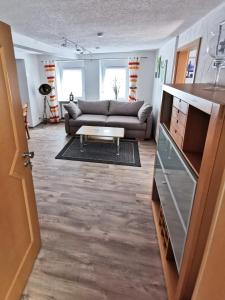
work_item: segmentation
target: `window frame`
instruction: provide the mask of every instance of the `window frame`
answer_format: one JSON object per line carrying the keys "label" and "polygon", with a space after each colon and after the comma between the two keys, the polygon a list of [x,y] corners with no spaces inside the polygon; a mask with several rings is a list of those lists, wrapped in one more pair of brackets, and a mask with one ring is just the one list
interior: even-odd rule
{"label": "window frame", "polygon": [[68,99],[64,99],[63,94],[63,89],[62,91],[63,85],[63,71],[68,70],[80,70],[82,75],[82,97],[77,97],[78,99],[85,100],[85,75],[84,68],[82,67],[62,67],[60,71],[60,84],[62,99],[61,101],[69,101],[69,96]]}
{"label": "window frame", "polygon": [[[121,69],[125,70],[126,77],[125,84],[125,98],[118,98],[117,101],[128,101],[128,93],[129,87],[128,72],[128,68],[127,66],[119,65],[112,65],[108,64],[102,68],[102,79],[101,86],[102,84],[101,93],[101,99],[105,100],[104,93],[104,82],[107,68],[108,69]],[[115,100],[113,99],[108,99],[111,100]]]}

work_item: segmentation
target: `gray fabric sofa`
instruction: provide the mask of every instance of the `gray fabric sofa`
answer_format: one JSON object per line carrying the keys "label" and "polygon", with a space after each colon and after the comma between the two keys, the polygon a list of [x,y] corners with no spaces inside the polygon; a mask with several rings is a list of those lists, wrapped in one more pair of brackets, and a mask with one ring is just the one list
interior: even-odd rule
{"label": "gray fabric sofa", "polygon": [[83,125],[96,126],[119,127],[125,128],[125,138],[131,138],[150,139],[151,135],[152,127],[152,112],[150,111],[146,117],[146,121],[141,122],[138,117],[138,113],[140,109],[144,103],[143,101],[139,101],[131,103],[127,102],[123,102],[112,100],[90,101],[84,101],[78,100],[78,104],[79,114],[75,119],[68,113],[64,114],[65,120],[65,129],[67,134],[74,135],[79,128]]}

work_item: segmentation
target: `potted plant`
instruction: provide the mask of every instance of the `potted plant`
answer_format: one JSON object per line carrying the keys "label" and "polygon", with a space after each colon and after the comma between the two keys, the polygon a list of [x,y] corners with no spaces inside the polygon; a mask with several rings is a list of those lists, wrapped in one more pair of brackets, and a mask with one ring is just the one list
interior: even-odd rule
{"label": "potted plant", "polygon": [[118,98],[119,91],[120,89],[120,85],[116,76],[113,82],[113,86],[112,86],[115,96],[115,100],[119,99]]}

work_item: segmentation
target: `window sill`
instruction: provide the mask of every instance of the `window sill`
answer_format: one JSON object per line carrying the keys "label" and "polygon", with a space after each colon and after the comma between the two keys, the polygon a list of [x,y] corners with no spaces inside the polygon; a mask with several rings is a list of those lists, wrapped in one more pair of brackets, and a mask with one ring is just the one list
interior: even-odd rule
{"label": "window sill", "polygon": [[[69,100],[58,100],[59,103],[69,103],[71,101]],[[77,100],[76,99],[71,102],[77,103]]]}

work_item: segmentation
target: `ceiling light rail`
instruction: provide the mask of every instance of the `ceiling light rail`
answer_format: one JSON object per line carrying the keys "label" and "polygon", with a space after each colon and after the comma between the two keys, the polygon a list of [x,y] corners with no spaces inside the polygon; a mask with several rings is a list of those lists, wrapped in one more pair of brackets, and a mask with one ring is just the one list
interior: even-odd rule
{"label": "ceiling light rail", "polygon": [[71,40],[67,38],[63,37],[62,39],[63,41],[61,45],[62,47],[69,48],[74,47],[76,52],[76,53],[83,54],[87,54],[92,55],[93,53],[89,50],[87,49],[83,46],[78,43]]}

